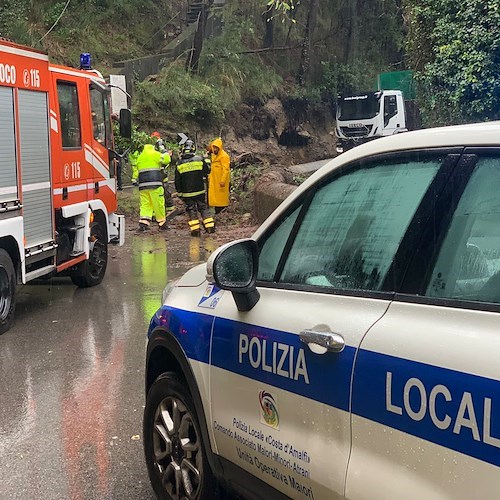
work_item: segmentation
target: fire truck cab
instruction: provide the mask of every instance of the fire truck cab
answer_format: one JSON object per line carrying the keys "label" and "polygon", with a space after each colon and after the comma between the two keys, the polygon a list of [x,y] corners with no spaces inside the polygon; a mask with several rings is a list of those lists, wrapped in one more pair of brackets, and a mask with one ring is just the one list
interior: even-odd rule
{"label": "fire truck cab", "polygon": [[[100,73],[90,70],[80,70],[51,64],[46,53],[0,40],[0,333],[5,332],[10,326],[14,314],[16,285],[26,283],[34,279],[65,273],[77,286],[88,287],[100,284],[106,271],[108,242],[124,244],[124,217],[116,214],[117,204],[115,169],[116,165],[109,101],[109,88]],[[130,138],[130,110],[122,110],[120,128],[122,133]]]}

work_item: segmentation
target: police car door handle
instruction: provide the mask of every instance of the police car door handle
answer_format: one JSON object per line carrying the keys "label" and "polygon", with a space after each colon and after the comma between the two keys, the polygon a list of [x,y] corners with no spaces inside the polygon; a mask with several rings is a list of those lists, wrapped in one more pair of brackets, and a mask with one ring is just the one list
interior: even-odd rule
{"label": "police car door handle", "polygon": [[323,354],[329,351],[329,352],[340,353],[345,347],[345,339],[339,334],[331,332],[323,332],[306,329],[300,333],[300,340],[308,345],[312,352],[319,354]]}

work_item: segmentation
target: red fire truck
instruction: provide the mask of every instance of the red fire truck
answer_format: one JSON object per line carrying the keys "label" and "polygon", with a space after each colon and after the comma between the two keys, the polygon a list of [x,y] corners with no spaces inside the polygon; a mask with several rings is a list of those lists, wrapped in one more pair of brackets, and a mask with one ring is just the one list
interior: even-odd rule
{"label": "red fire truck", "polygon": [[[8,330],[14,315],[16,285],[26,283],[36,278],[65,274],[80,288],[100,284],[106,271],[108,242],[124,243],[124,217],[116,214],[117,202],[115,173],[117,156],[114,147],[109,102],[109,88],[100,73],[89,69],[81,70],[51,64],[46,53],[5,41],[0,41],[0,334]],[[122,110],[120,114],[120,134],[130,137],[130,110]]]}

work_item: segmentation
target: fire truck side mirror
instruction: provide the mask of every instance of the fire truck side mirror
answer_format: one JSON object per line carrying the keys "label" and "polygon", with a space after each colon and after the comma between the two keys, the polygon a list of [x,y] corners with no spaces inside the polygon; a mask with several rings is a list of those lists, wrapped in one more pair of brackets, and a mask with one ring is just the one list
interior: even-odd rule
{"label": "fire truck side mirror", "polygon": [[130,139],[132,134],[131,111],[123,107],[120,111],[119,121],[120,127],[120,134],[122,137]]}

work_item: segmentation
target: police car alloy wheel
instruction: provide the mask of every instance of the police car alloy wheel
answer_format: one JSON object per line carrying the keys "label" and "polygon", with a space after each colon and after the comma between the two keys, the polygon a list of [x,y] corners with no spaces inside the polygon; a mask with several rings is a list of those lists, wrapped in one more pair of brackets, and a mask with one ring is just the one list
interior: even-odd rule
{"label": "police car alloy wheel", "polygon": [[154,489],[159,498],[173,500],[183,499],[196,500],[214,498],[213,478],[207,459],[198,421],[190,395],[177,375],[173,373],[165,373],[156,380],[148,393],[144,415],[144,447],[149,476]]}

